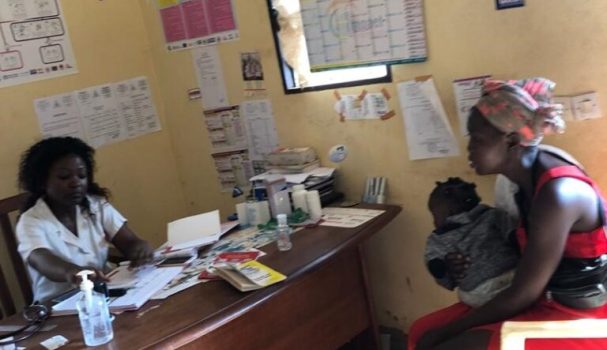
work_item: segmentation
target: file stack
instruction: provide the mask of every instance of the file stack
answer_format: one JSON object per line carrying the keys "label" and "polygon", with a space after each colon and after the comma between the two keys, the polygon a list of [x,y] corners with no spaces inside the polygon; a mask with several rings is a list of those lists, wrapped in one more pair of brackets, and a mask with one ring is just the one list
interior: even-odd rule
{"label": "file stack", "polygon": [[319,167],[320,163],[314,150],[309,147],[299,147],[297,148],[278,148],[266,156],[267,163],[266,167],[270,173],[277,174],[288,174],[307,173]]}

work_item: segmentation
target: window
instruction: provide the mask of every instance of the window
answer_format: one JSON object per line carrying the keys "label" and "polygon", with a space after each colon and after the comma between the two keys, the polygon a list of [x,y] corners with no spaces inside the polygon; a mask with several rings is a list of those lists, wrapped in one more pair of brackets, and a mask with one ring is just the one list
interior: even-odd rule
{"label": "window", "polygon": [[284,89],[287,94],[338,88],[342,87],[373,84],[392,81],[391,73],[388,65],[384,64],[369,66],[335,69],[311,73],[299,4],[299,0],[268,0],[268,4],[275,43],[283,80]]}

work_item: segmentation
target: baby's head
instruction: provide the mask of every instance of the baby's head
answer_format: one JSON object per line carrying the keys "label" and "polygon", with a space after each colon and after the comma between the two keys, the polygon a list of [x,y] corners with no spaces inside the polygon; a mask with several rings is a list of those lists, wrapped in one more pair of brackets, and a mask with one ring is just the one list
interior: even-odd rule
{"label": "baby's head", "polygon": [[475,191],[476,185],[473,183],[469,183],[464,181],[458,177],[449,177],[446,182],[436,182],[436,186],[429,196],[428,207],[433,217],[435,228],[439,228],[443,226],[447,217],[471,210],[479,204],[481,199]]}

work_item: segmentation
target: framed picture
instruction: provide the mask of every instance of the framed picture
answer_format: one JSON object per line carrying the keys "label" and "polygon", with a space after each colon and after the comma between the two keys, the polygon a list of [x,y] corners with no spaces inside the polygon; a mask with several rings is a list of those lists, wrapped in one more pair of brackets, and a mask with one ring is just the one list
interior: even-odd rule
{"label": "framed picture", "polygon": [[524,0],[496,0],[496,6],[497,10],[507,9],[509,8],[520,7],[524,6]]}

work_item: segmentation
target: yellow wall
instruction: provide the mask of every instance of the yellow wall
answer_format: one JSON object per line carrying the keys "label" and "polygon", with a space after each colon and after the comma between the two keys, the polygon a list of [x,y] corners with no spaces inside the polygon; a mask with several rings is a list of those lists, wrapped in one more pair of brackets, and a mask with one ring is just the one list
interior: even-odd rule
{"label": "yellow wall", "polygon": [[[113,190],[115,203],[141,235],[158,244],[164,236],[166,222],[179,216],[217,208],[225,215],[234,211],[231,196],[220,193],[209,151],[208,136],[202,122],[200,101],[188,102],[185,90],[197,86],[190,51],[170,53],[165,51],[159,19],[152,0],[127,1],[123,0],[84,1],[64,0],[63,5],[80,74],[0,90],[0,141],[0,197],[16,194],[15,177],[18,154],[39,137],[32,99],[141,75],[148,75],[163,127],[162,132],[101,148],[98,157],[100,182]],[[435,181],[450,176],[460,176],[476,181],[484,198],[491,204],[492,177],[478,178],[467,167],[464,138],[460,138],[463,157],[412,162],[408,160],[400,106],[395,97],[390,102],[399,115],[387,121],[367,121],[340,123],[333,109],[334,99],[331,91],[300,94],[287,96],[283,94],[267,13],[266,0],[235,0],[241,39],[219,46],[230,101],[235,104],[244,100],[239,64],[239,52],[257,51],[261,53],[269,98],[272,102],[280,141],[287,146],[310,145],[316,149],[325,165],[329,165],[326,152],[335,143],[346,143],[352,153],[339,167],[339,186],[352,200],[360,197],[365,176],[381,175],[389,178],[389,202],[403,205],[403,212],[390,226],[371,240],[368,245],[372,284],[380,323],[405,328],[419,315],[454,301],[454,294],[443,291],[431,280],[422,263],[422,253],[426,236],[432,228],[426,208],[426,198]],[[607,108],[602,82],[607,80],[607,66],[601,63],[607,55],[607,3],[601,0],[536,0],[519,9],[495,11],[493,1],[463,0],[454,1],[425,0],[429,58],[426,63],[393,66],[395,82],[407,80],[419,75],[432,74],[453,127],[458,130],[451,84],[453,79],[488,74],[501,78],[515,78],[542,75],[557,81],[560,94],[598,90],[603,108]],[[607,152],[600,139],[607,137],[606,119],[591,121],[570,123],[566,135],[550,138],[549,142],[568,149],[583,162],[603,187],[607,187],[607,174],[603,174],[601,164]],[[396,97],[395,83],[364,87],[371,92],[386,88]],[[358,93],[361,88],[340,89],[344,93]]]}

